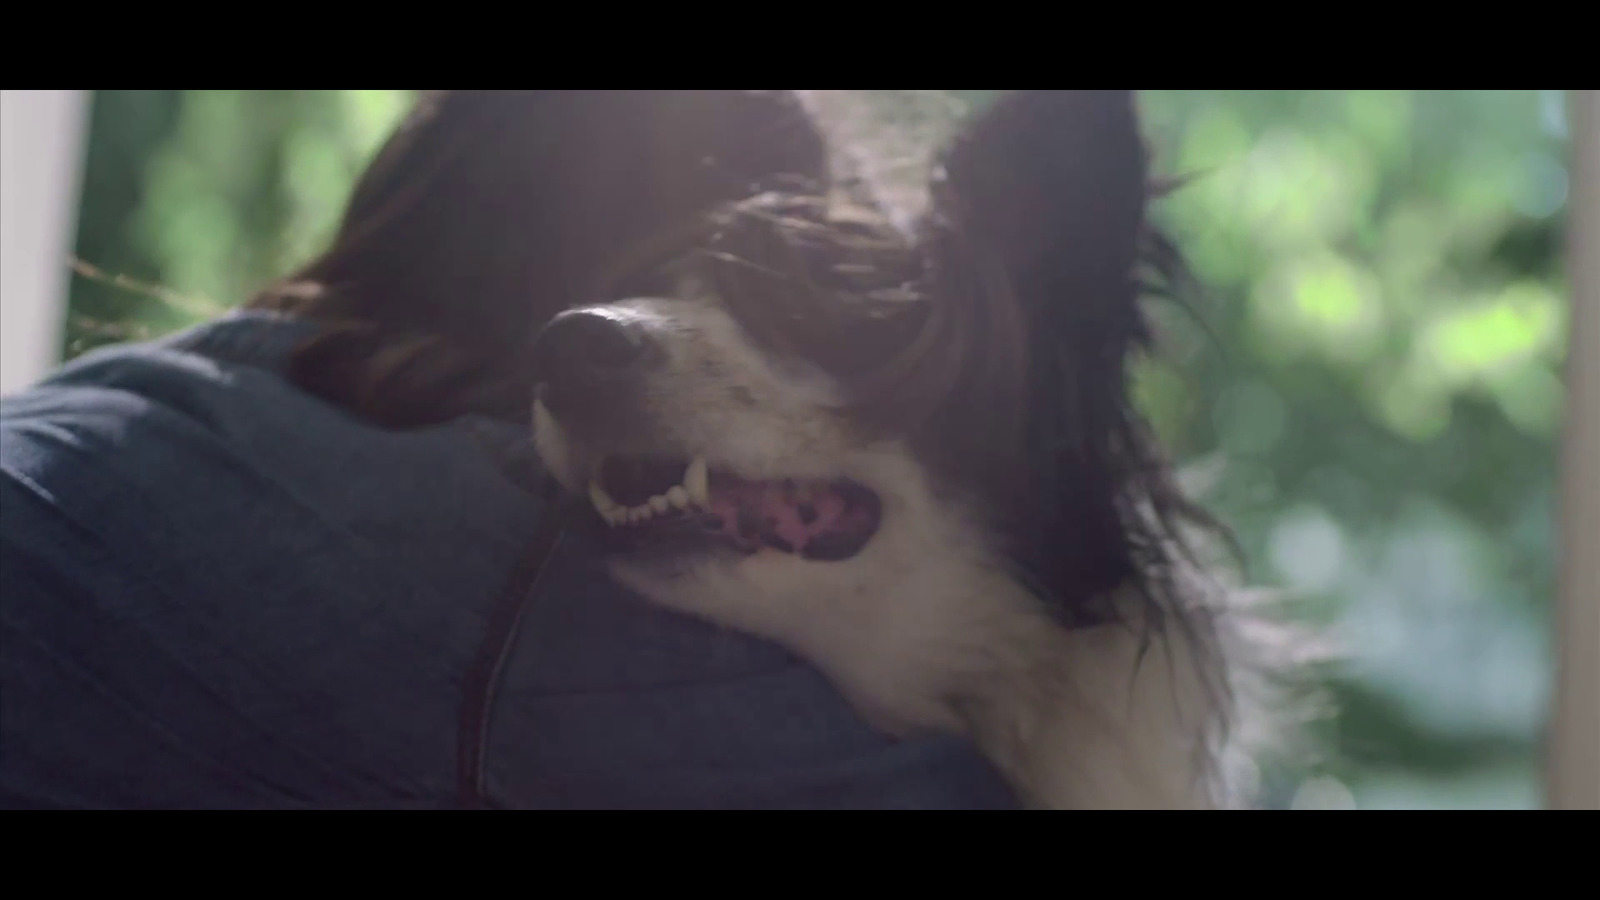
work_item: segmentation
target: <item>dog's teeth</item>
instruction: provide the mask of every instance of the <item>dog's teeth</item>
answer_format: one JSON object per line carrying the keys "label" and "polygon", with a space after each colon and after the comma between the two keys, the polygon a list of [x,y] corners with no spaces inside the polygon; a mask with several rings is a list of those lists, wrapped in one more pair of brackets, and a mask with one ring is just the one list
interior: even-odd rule
{"label": "dog's teeth", "polygon": [[647,520],[652,517],[653,513],[650,507],[646,505],[642,505],[628,510],[627,514],[629,523],[637,523]]}
{"label": "dog's teeth", "polygon": [[710,504],[709,498],[708,465],[703,457],[695,457],[686,470],[683,483],[689,498],[696,504],[704,508],[709,508]]}
{"label": "dog's teeth", "polygon": [[618,508],[614,508],[601,514],[609,526],[614,527],[623,524],[626,520],[626,510]]}
{"label": "dog's teeth", "polygon": [[589,496],[596,511],[604,517],[612,510],[617,508],[618,504],[613,500],[597,482],[591,481],[589,485]]}
{"label": "dog's teeth", "polygon": [[648,502],[651,509],[657,514],[664,513],[670,509],[671,505],[669,499],[663,495],[655,495],[650,498]]}
{"label": "dog's teeth", "polygon": [[688,509],[691,504],[687,490],[682,485],[678,486],[674,486],[668,490],[665,496],[671,506],[680,509]]}

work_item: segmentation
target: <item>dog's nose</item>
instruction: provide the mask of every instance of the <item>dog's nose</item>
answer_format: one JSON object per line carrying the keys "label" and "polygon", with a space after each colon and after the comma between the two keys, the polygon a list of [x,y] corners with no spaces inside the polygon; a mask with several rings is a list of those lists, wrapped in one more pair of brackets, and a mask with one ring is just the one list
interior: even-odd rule
{"label": "dog's nose", "polygon": [[540,332],[531,351],[536,379],[542,384],[546,405],[556,414],[586,404],[615,402],[659,354],[643,323],[620,312],[603,309],[574,309],[558,314]]}

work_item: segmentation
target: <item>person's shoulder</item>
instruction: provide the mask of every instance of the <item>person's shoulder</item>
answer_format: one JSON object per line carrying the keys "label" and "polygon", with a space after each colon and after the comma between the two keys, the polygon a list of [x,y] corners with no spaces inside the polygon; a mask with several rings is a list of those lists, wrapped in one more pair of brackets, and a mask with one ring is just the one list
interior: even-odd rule
{"label": "person's shoulder", "polygon": [[[101,541],[134,552],[170,553],[165,546],[148,546],[167,522],[186,549],[208,547],[227,558],[243,558],[256,546],[300,546],[294,535],[326,533],[316,556],[349,555],[372,543],[357,536],[382,534],[384,543],[450,546],[525,532],[540,512],[524,474],[532,446],[512,425],[469,419],[413,433],[377,429],[298,389],[280,373],[290,350],[309,330],[302,322],[266,314],[237,314],[161,340],[104,348],[78,358],[32,388],[0,400],[0,464],[7,489],[27,492],[37,515],[81,523]],[[462,566],[436,561],[445,576],[462,577]],[[508,552],[515,552],[513,537],[499,537]],[[18,517],[8,514],[7,532]]]}
{"label": "person's shoulder", "polygon": [[159,340],[105,346],[75,358],[34,386],[0,399],[0,421],[11,427],[47,419],[58,422],[110,416],[162,418],[169,415],[202,423],[212,420],[219,412],[267,403],[295,402],[294,391],[279,375],[290,348],[305,332],[305,324],[274,316],[235,314]]}
{"label": "person's shoulder", "polygon": [[104,346],[73,359],[32,387],[0,399],[0,417],[9,424],[42,418],[69,419],[107,415],[164,417],[171,416],[204,425],[216,424],[234,411],[242,418],[254,417],[260,410],[286,405],[309,408],[315,405],[282,376],[293,347],[311,333],[312,325],[277,314],[240,311],[160,339]]}
{"label": "person's shoulder", "polygon": [[170,451],[198,451],[201,444],[256,458],[266,451],[282,464],[298,450],[316,456],[324,467],[337,466],[340,455],[360,456],[366,465],[403,464],[412,457],[436,463],[438,454],[463,456],[454,463],[467,466],[501,463],[506,473],[517,473],[526,487],[526,459],[532,455],[531,442],[517,425],[474,417],[417,432],[395,432],[373,427],[296,387],[283,374],[293,348],[314,332],[314,326],[295,318],[269,312],[241,311],[158,340],[104,347],[78,357],[33,387],[0,399],[0,426],[23,437],[39,430],[111,428],[119,433],[118,451],[136,451],[143,444],[168,443]]}

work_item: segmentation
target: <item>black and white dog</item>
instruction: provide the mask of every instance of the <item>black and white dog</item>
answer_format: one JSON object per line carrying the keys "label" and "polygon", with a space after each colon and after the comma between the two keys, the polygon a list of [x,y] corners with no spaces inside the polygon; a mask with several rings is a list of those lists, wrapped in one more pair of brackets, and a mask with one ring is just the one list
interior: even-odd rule
{"label": "black and white dog", "polygon": [[969,735],[1030,805],[1053,808],[1207,808],[1249,804],[1255,757],[1277,714],[1267,695],[1279,642],[1218,580],[1195,541],[1212,523],[1179,493],[1171,471],[1129,399],[1126,364],[1150,337],[1139,296],[1178,273],[1177,255],[1145,217],[1154,192],[1131,91],[1015,91],[973,118],[934,158],[922,208],[908,226],[842,161],[831,179],[772,179],[632,258],[602,302],[577,306],[551,320],[538,337],[534,429],[539,454],[566,489],[588,498],[615,577],[659,604],[782,643],[825,671],[868,721],[896,736],[934,729]]}

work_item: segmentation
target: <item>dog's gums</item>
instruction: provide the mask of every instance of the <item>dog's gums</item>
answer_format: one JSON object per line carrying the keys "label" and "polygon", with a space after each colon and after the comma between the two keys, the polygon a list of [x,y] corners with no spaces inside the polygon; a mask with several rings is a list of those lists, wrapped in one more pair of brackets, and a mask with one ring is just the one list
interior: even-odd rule
{"label": "dog's gums", "polygon": [[837,561],[852,558],[866,546],[878,529],[882,514],[882,502],[876,493],[849,480],[823,481],[789,479],[752,481],[711,469],[702,456],[686,464],[671,460],[607,457],[598,469],[598,478],[589,484],[589,498],[595,511],[619,536],[647,541],[653,534],[682,533],[686,525],[723,540],[742,552],[753,553],[765,547],[817,561]]}

